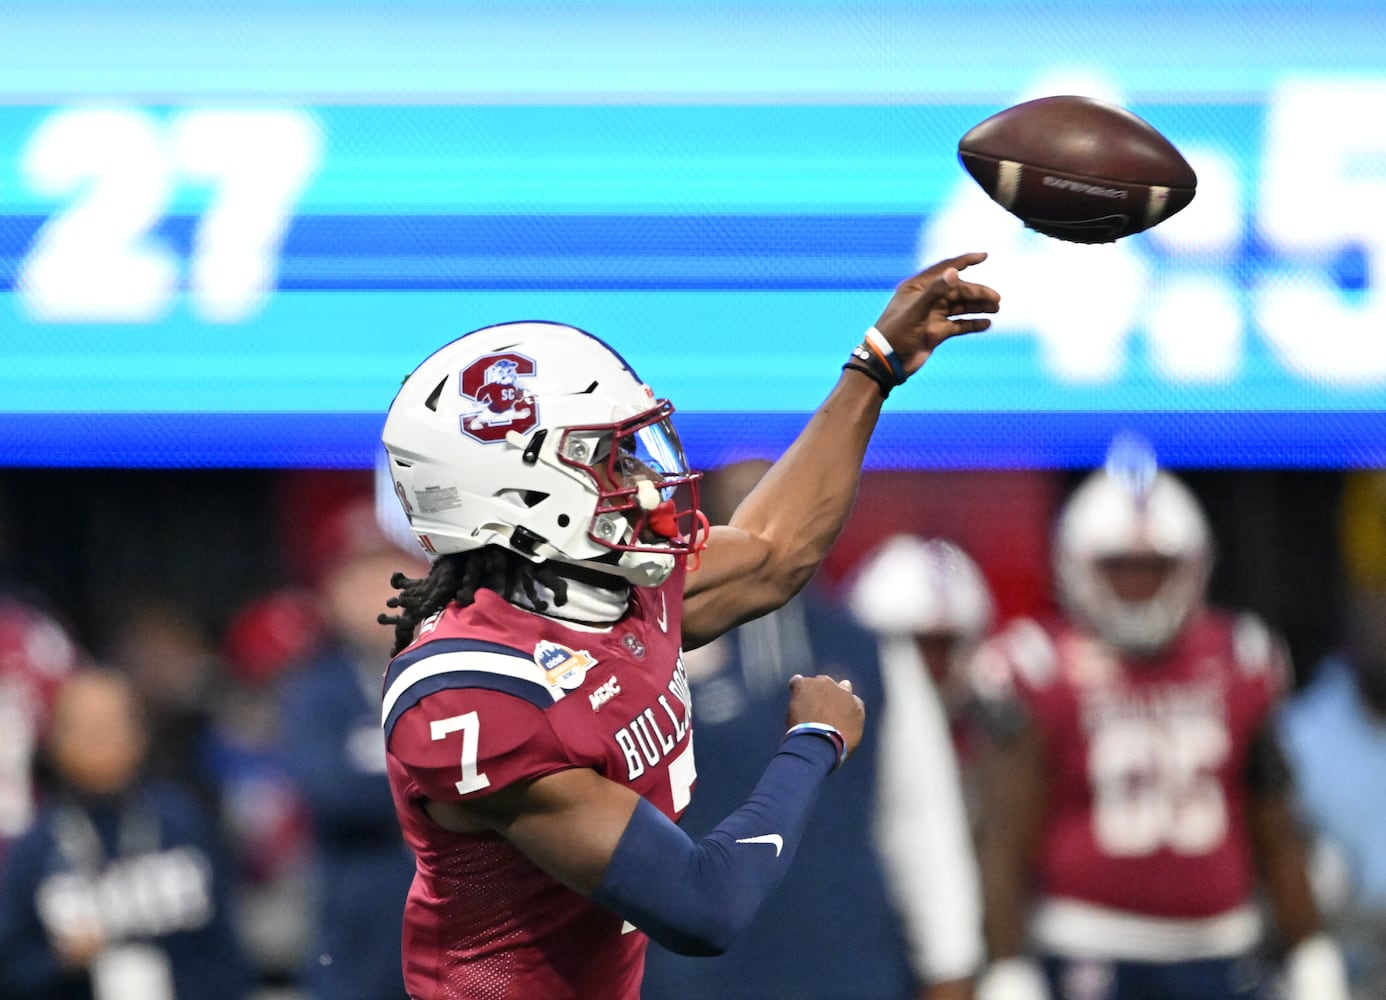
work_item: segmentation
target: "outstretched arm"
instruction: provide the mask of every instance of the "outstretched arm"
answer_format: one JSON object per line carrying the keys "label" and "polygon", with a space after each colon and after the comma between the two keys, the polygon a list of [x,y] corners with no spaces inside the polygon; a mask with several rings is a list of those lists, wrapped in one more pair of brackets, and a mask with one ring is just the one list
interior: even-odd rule
{"label": "outstretched arm", "polygon": [[[816,801],[821,782],[861,740],[865,708],[846,683],[822,676],[791,680],[789,732],[748,801],[697,844],[635,791],[585,768],[561,771],[470,801],[429,802],[428,814],[446,828],[468,832],[489,829],[503,836],[552,877],[620,915],[672,951],[705,956],[727,950],[787,870]],[[792,727],[823,722],[840,733],[835,737]]]}
{"label": "outstretched arm", "polygon": [[972,253],[942,261],[902,282],[874,326],[891,350],[864,344],[868,359],[843,372],[835,387],[794,442],[737,509],[727,526],[714,529],[699,564],[686,575],[683,632],[685,649],[704,644],[738,624],[783,605],[806,584],[836,538],[852,506],[867,445],[875,427],[888,386],[915,373],[941,343],[951,337],[987,329],[991,319],[973,314],[997,312],[1000,295],[988,286],[964,280],[961,271],[986,259],[985,253]]}

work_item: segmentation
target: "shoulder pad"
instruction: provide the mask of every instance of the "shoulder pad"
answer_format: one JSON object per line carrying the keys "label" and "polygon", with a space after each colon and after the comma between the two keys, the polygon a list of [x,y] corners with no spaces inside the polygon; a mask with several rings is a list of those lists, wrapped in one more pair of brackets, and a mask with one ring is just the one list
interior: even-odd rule
{"label": "shoulder pad", "polygon": [[496,643],[469,639],[437,639],[406,651],[392,661],[388,669],[383,688],[381,721],[387,741],[395,723],[402,714],[430,694],[450,688],[483,688],[509,694],[543,709],[564,697],[567,693],[534,659],[533,654]]}

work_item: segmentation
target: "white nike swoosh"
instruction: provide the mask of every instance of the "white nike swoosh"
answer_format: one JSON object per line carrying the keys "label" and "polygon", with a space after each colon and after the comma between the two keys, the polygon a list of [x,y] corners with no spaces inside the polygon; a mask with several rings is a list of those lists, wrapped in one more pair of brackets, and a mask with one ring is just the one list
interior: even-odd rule
{"label": "white nike swoosh", "polygon": [[783,848],[783,840],[780,834],[767,834],[737,840],[736,843],[751,844],[757,844],[761,843],[774,845],[777,857],[779,857]]}
{"label": "white nike swoosh", "polygon": [[661,632],[667,632],[667,607],[664,595],[661,593],[661,611],[656,620]]}

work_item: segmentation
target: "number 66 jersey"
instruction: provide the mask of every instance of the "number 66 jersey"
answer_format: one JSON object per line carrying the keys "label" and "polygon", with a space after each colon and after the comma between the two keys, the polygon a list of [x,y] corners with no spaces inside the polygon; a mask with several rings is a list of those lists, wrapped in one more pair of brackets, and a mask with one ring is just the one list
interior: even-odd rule
{"label": "number 66 jersey", "polygon": [[679,649],[682,573],[677,571],[659,588],[633,590],[631,611],[610,629],[576,627],[517,607],[485,589],[468,608],[454,604],[422,626],[414,644],[393,660],[385,677],[382,711],[389,779],[402,830],[416,856],[416,875],[405,906],[403,957],[406,989],[414,1000],[528,1000],[532,998],[638,998],[646,938],[614,914],[558,883],[499,835],[453,833],[438,826],[423,811],[426,800],[464,801],[565,769],[588,768],[631,788],[676,820],[688,803],[695,776],[691,744],[689,691]]}
{"label": "number 66 jersey", "polygon": [[[1047,810],[1034,864],[1039,903],[1032,926],[1038,943],[1064,953],[1070,945],[1091,947],[1095,937],[1120,950],[1122,932],[1195,921],[1205,935],[1200,945],[1235,953],[1259,936],[1259,921],[1250,909],[1256,875],[1245,815],[1249,795],[1248,768],[1254,745],[1287,680],[1287,662],[1281,645],[1256,617],[1197,611],[1168,649],[1148,659],[1134,660],[1073,625],[1042,625],[1027,619],[1016,621],[990,642],[974,663],[975,681],[983,700],[1018,708],[1042,738],[1049,780]],[[1223,933],[1225,948],[1206,937]],[[1157,920],[1130,920],[1111,911]]]}

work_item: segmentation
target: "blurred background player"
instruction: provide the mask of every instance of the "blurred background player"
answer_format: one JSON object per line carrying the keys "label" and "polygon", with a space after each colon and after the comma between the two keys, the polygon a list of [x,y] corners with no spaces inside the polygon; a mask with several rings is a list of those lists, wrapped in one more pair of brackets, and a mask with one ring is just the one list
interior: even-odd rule
{"label": "blurred background player", "polygon": [[[1060,1000],[1214,1000],[1270,996],[1259,958],[1264,936],[1256,892],[1263,891],[1285,959],[1287,996],[1295,1000],[1332,1000],[1346,995],[1341,956],[1322,932],[1306,871],[1306,851],[1291,810],[1290,775],[1274,734],[1273,712],[1289,678],[1283,645],[1251,614],[1230,615],[1204,606],[1213,548],[1203,514],[1188,489],[1156,464],[1143,442],[1123,438],[1114,443],[1106,468],[1089,476],[1069,499],[1058,521],[1054,564],[1065,618],[1048,624],[1016,619],[977,656],[975,675],[995,735],[983,766],[980,836],[990,968],[978,990],[982,1000],[1054,997]],[[1043,964],[1021,958],[1032,948]]]}
{"label": "blurred background player", "polygon": [[400,947],[404,901],[414,874],[414,861],[400,833],[386,775],[380,708],[382,670],[390,655],[393,636],[376,621],[394,591],[389,582],[393,573],[426,574],[426,562],[396,546],[379,527],[374,496],[366,494],[337,501],[335,510],[317,526],[319,623],[315,646],[284,674],[279,705],[280,744],[286,769],[295,782],[311,820],[315,861],[313,925],[316,934],[308,949],[303,988],[316,1000],[398,1000],[403,994],[400,972]]}
{"label": "blurred background player", "polygon": [[[755,1000],[778,996],[817,1000],[925,1000],[951,1000],[967,996],[983,951],[976,872],[943,716],[925,678],[883,677],[874,637],[813,584],[787,605],[728,633],[685,656],[693,698],[699,782],[680,826],[700,838],[747,798],[777,745],[776,723],[783,718],[786,685],[791,675],[821,673],[849,679],[873,721],[853,758],[853,781],[825,784],[812,823],[803,837],[795,865],[738,942],[725,955],[712,959],[682,957],[653,945],[648,952],[643,996],[651,1000]],[[709,471],[701,482],[703,509],[713,524],[725,524],[771,463],[747,460]]]}
{"label": "blurred background player", "polygon": [[216,715],[216,769],[222,797],[223,822],[238,871],[237,928],[261,988],[255,1000],[298,1000],[311,949],[321,947],[314,838],[308,806],[282,749],[284,735],[279,708],[285,676],[302,665],[320,643],[322,601],[311,587],[295,582],[256,593],[237,608],[223,631],[221,653],[229,681]]}
{"label": "blurred background player", "polygon": [[1343,648],[1316,667],[1308,684],[1291,700],[1282,716],[1281,735],[1297,778],[1297,797],[1303,816],[1315,836],[1315,883],[1326,918],[1344,950],[1354,999],[1371,1000],[1386,996],[1386,799],[1386,474],[1378,471],[1349,474],[1340,506],[1340,538],[1346,573],[1347,629]]}
{"label": "blurred background player", "polygon": [[849,580],[847,593],[853,616],[876,635],[886,699],[881,718],[883,759],[894,762],[911,754],[919,758],[910,768],[886,767],[880,791],[879,831],[896,898],[912,897],[912,904],[900,907],[903,918],[914,925],[916,965],[929,970],[932,979],[955,979],[969,987],[983,957],[980,886],[972,837],[966,717],[971,691],[966,667],[991,625],[994,611],[990,589],[980,569],[956,544],[943,540],[899,534],[888,537],[868,555]]}
{"label": "blurred background player", "polygon": [[140,774],[149,739],[130,681],[112,669],[84,668],[70,675],[58,692],[42,756],[46,772],[44,805],[32,828],[14,846],[0,882],[0,982],[8,999],[44,1000],[242,1000],[252,987],[233,931],[229,909],[229,866],[219,847],[212,821],[195,797],[171,785],[146,779]]}
{"label": "blurred background player", "polygon": [[[976,747],[972,723],[973,694],[970,663],[993,624],[995,609],[990,587],[978,564],[955,543],[939,538],[927,539],[907,534],[890,535],[862,562],[849,584],[849,601],[855,618],[878,635],[883,672],[890,692],[901,690],[901,697],[889,696],[885,726],[896,717],[904,719],[899,728],[929,731],[943,726],[953,753],[940,758],[937,768],[938,780],[947,786],[956,780],[946,776],[957,771],[969,815],[973,812],[976,791],[971,778]],[[936,903],[937,919],[956,925],[954,914],[968,911],[960,897],[946,905]]]}
{"label": "blurred background player", "polygon": [[47,727],[54,695],[64,679],[86,658],[63,625],[28,599],[12,593],[0,592],[0,735],[0,848],[1,864],[10,844],[28,829],[35,815],[36,799],[33,784],[33,757]]}
{"label": "blurred background player", "polygon": [[220,749],[216,721],[235,685],[207,630],[188,602],[173,594],[130,590],[113,599],[111,634],[101,647],[101,661],[127,676],[144,715],[149,741],[145,773],[195,792],[208,810],[220,810],[222,786],[215,762]]}
{"label": "blurred background player", "polygon": [[36,798],[33,780],[34,755],[46,729],[55,693],[62,681],[88,658],[68,628],[44,607],[41,599],[16,584],[22,575],[11,568],[11,545],[16,530],[5,494],[0,491],[0,735],[0,854],[1,865],[10,844],[28,829],[35,815]]}

